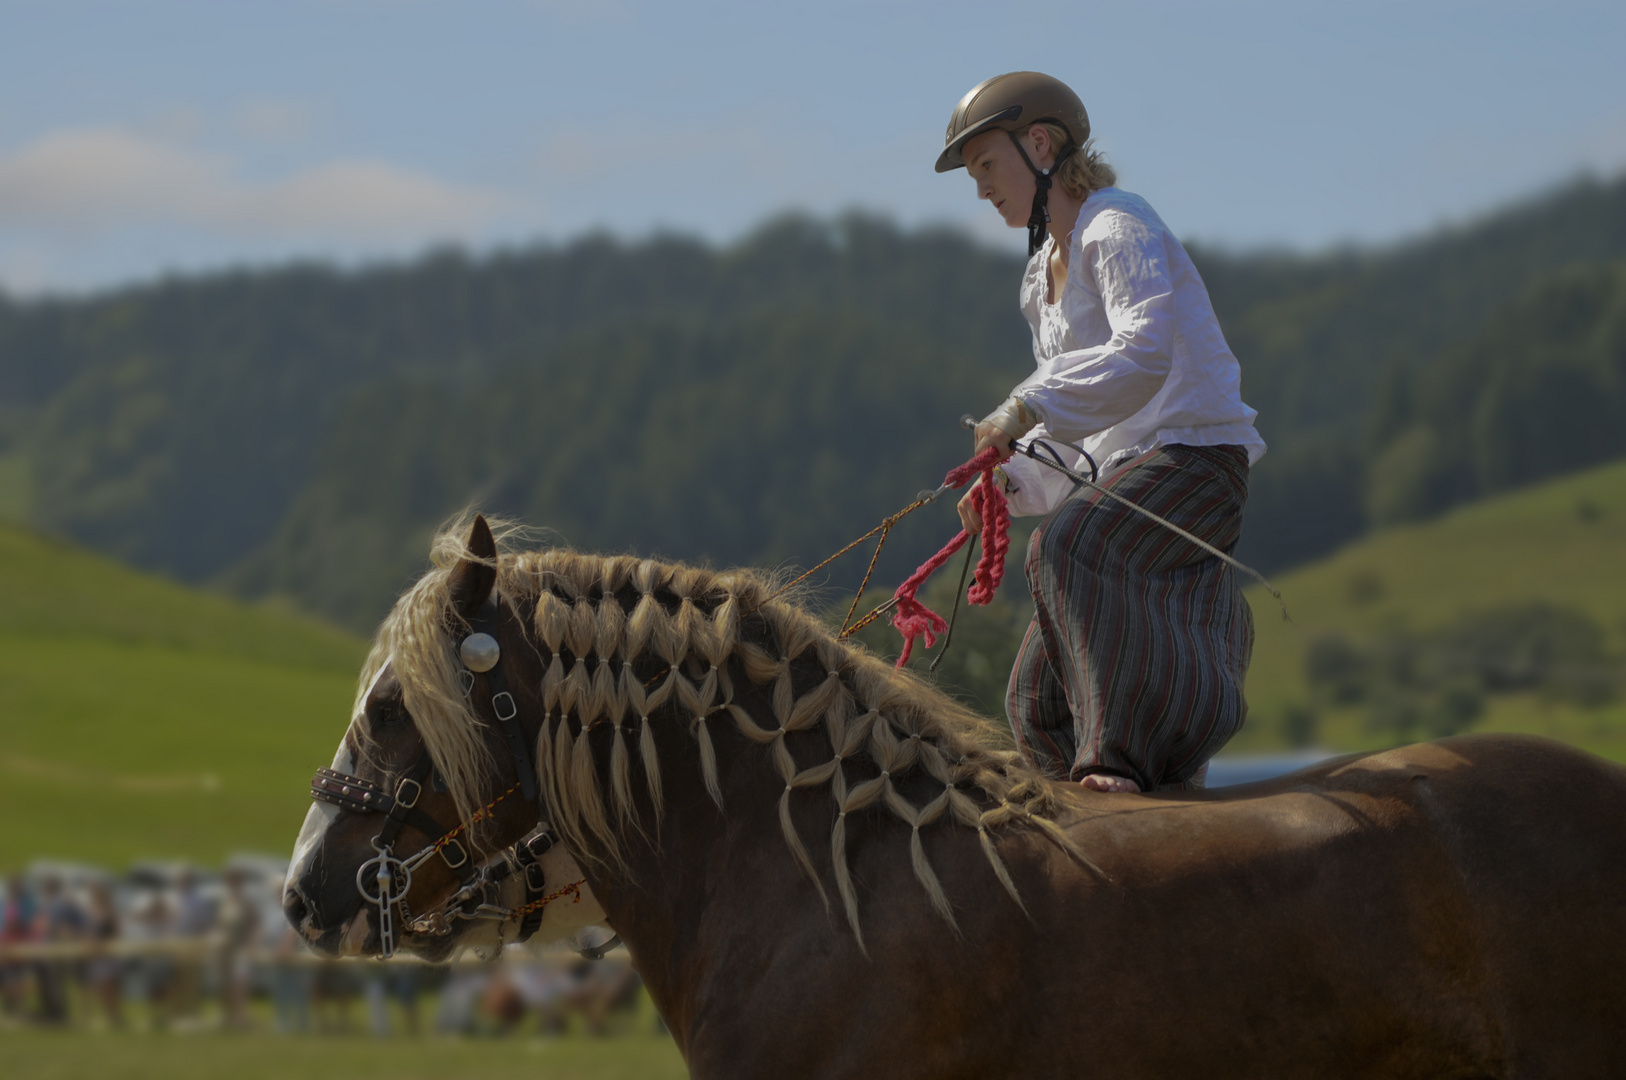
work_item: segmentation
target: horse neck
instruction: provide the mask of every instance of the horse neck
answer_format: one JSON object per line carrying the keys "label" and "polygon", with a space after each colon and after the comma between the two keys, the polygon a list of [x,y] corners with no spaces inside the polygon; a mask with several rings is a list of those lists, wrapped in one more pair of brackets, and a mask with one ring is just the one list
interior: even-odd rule
{"label": "horse neck", "polygon": [[[638,751],[628,746],[637,822],[620,825],[623,841],[615,845],[590,839],[581,845],[583,870],[611,925],[627,943],[654,998],[675,1031],[680,1030],[682,1010],[695,980],[703,979],[713,957],[704,945],[704,925],[753,926],[751,914],[771,909],[779,917],[829,922],[817,894],[800,875],[783,838],[776,805],[785,785],[773,769],[766,748],[745,738],[727,712],[713,712],[704,723],[715,758],[716,797],[708,787],[697,723],[673,702],[650,717],[659,765],[662,803],[657,819]],[[602,792],[611,790],[615,733],[611,724],[601,724],[588,733]],[[736,702],[762,727],[774,724],[767,697],[737,670],[731,670]],[[800,807],[797,817],[821,818],[803,822],[803,831],[812,842],[814,830],[828,830],[828,807]],[[823,732],[806,732],[806,738],[824,740]],[[627,724],[621,737],[634,734]]]}

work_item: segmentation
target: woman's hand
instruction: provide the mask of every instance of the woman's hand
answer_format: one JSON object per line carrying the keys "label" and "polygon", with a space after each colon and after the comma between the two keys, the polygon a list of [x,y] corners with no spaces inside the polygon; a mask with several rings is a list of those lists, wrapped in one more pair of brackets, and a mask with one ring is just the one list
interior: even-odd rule
{"label": "woman's hand", "polygon": [[1000,461],[1008,460],[1013,452],[1013,438],[1009,433],[987,420],[978,423],[974,430],[975,447],[974,454],[979,454],[990,445],[1001,447]]}
{"label": "woman's hand", "polygon": [[1028,406],[1019,398],[1012,396],[976,425],[974,429],[975,448],[974,452],[979,454],[992,445],[1001,450],[999,461],[1007,460],[1012,454],[1014,441],[1034,428],[1038,422],[1038,418]]}
{"label": "woman's hand", "polygon": [[957,509],[963,528],[967,533],[973,536],[980,535],[982,528],[982,517],[977,509],[974,494],[984,480],[980,475],[958,502]]}

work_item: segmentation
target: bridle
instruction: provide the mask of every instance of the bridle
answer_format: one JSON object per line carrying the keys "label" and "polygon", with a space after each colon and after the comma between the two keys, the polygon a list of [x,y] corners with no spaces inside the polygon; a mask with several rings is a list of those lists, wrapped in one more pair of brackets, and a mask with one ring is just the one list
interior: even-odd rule
{"label": "bridle", "polygon": [[[355,884],[364,902],[377,908],[381,959],[392,957],[397,947],[396,919],[411,933],[438,937],[451,933],[456,922],[466,920],[518,921],[517,941],[524,942],[538,930],[547,904],[570,894],[579,903],[582,882],[569,883],[549,894],[540,859],[556,843],[542,817],[536,772],[514,700],[499,665],[501,650],[495,635],[501,608],[495,593],[469,622],[470,631],[459,644],[458,653],[464,668],[458,673],[465,697],[473,693],[477,673],[485,673],[491,693],[490,707],[509,752],[517,779],[513,785],[460,824],[448,829],[418,806],[426,779],[443,791],[427,747],[396,781],[393,793],[375,783],[328,768],[319,768],[310,784],[311,797],[349,812],[384,815],[384,823],[371,842],[376,854],[358,867]],[[492,814],[496,806],[517,792],[537,810],[537,828],[480,868],[473,863],[469,847],[458,837]],[[406,902],[414,871],[436,855],[458,876],[461,887],[434,909],[414,917]],[[393,848],[402,829],[408,825],[435,840],[405,858],[396,855]],[[510,910],[496,903],[501,883],[517,874],[525,885],[525,901]]]}

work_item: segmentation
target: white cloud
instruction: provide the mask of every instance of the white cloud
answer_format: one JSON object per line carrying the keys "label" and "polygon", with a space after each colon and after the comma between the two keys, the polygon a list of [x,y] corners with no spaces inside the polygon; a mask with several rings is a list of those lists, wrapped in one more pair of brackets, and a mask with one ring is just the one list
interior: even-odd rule
{"label": "white cloud", "polygon": [[481,224],[506,200],[492,192],[450,186],[424,175],[405,171],[383,162],[341,161],[299,173],[271,186],[223,193],[221,219],[236,225],[273,231],[362,233],[383,235],[402,231],[417,232],[460,231]]}
{"label": "white cloud", "polygon": [[291,235],[332,240],[401,240],[466,233],[488,223],[507,201],[496,192],[451,184],[380,161],[346,160],[332,162],[270,182],[253,182],[238,175],[232,158],[112,127],[52,133],[0,159],[0,228],[79,237],[135,226],[182,225],[221,235],[286,238]]}

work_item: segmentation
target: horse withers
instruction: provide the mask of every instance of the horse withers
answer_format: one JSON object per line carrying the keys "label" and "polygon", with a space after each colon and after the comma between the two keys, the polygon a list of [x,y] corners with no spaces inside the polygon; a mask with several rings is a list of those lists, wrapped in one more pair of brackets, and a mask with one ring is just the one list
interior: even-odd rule
{"label": "horse withers", "polygon": [[[1337,759],[1273,781],[1202,793],[1105,794],[1047,781],[995,745],[986,721],[830,633],[757,576],[558,551],[502,555],[484,520],[436,539],[437,565],[400,601],[379,632],[342,774],[389,793],[416,772],[430,776],[423,803],[443,822],[485,815],[469,833],[486,853],[521,840],[540,815],[517,798],[516,741],[532,764],[543,816],[623,940],[696,1078],[1075,1076],[1505,1078],[1616,1076],[1626,1033],[1626,770],[1548,740],[1484,735]],[[435,955],[471,938],[461,922],[445,929],[420,915],[468,903],[466,874],[414,853],[439,842],[432,824],[378,844],[380,814],[350,807],[315,811],[290,880],[289,914],[319,949],[375,954],[394,925],[442,930],[438,936],[401,935],[402,946]],[[410,884],[367,885],[383,847],[416,861]]]}

